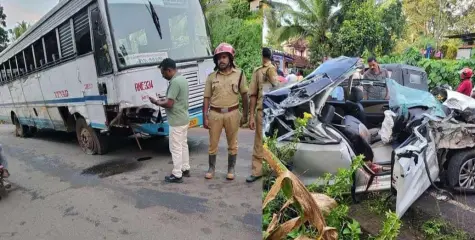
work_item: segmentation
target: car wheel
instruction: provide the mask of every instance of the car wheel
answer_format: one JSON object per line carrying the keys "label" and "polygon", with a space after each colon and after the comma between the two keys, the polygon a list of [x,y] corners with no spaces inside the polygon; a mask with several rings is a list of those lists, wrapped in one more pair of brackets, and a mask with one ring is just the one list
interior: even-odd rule
{"label": "car wheel", "polygon": [[76,122],[76,133],[79,144],[81,148],[86,154],[91,155],[97,155],[95,154],[101,155],[106,153],[107,149],[107,142],[104,136],[100,135],[99,133],[89,126],[87,124],[84,118],[78,118]]}
{"label": "car wheel", "polygon": [[452,189],[460,191],[475,191],[475,149],[468,150],[461,150],[454,154],[451,158],[448,164],[447,175],[447,180],[448,186]]}

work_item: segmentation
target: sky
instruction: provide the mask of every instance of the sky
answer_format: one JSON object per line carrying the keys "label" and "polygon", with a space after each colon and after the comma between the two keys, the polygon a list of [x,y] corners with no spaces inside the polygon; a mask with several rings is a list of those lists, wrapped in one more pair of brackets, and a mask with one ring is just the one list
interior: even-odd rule
{"label": "sky", "polygon": [[15,26],[17,22],[25,21],[31,24],[33,24],[37,21],[56,5],[58,2],[58,0],[0,0],[0,5],[4,7],[4,12],[7,16],[6,21],[7,25],[7,29],[11,29]]}

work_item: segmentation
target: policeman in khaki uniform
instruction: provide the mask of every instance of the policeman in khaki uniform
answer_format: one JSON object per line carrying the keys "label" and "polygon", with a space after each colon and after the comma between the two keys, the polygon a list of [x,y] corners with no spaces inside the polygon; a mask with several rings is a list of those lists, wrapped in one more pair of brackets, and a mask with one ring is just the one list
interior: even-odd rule
{"label": "policeman in khaki uniform", "polygon": [[[234,180],[234,169],[236,161],[238,148],[237,136],[240,125],[247,121],[248,113],[248,99],[247,95],[248,89],[246,77],[242,70],[237,70],[234,61],[235,51],[232,46],[226,43],[221,43],[215,50],[214,55],[215,71],[208,76],[204,91],[203,118],[204,127],[209,130],[209,169],[204,178],[210,179],[214,177],[219,140],[223,127],[226,134],[228,149],[228,171],[226,179],[230,180]],[[239,110],[239,97],[243,98],[243,117]]]}
{"label": "policeman in khaki uniform", "polygon": [[249,88],[250,102],[250,117],[249,126],[251,130],[255,130],[254,148],[252,158],[252,174],[245,180],[248,182],[254,182],[262,176],[263,146],[263,132],[262,128],[263,114],[263,93],[269,91],[271,87],[275,87],[278,86],[278,76],[277,71],[271,61],[272,54],[270,48],[263,48],[262,53],[262,58],[263,64],[254,70]]}

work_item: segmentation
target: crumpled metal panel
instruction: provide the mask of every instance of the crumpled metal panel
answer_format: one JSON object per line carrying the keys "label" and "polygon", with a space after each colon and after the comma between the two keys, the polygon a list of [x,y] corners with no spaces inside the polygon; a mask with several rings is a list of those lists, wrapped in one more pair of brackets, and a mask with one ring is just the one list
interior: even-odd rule
{"label": "crumpled metal panel", "polygon": [[433,130],[435,134],[435,140],[438,149],[459,149],[475,147],[475,124],[464,123],[458,122],[460,123],[447,122],[449,121],[437,122],[431,121],[430,126]]}
{"label": "crumpled metal panel", "polygon": [[317,119],[321,112],[321,101],[326,101],[322,97],[334,87],[342,82],[356,65],[358,58],[351,58],[342,56],[328,61],[321,65],[313,72],[300,82],[295,84],[288,85],[276,90],[266,93],[263,98],[264,109],[263,132],[264,136],[273,136],[276,129],[279,134],[277,141],[291,141],[295,133],[294,120],[298,117],[302,117],[303,112],[311,113],[313,117],[309,122],[300,140],[302,142],[318,144],[339,143],[342,139],[325,129],[325,125]]}

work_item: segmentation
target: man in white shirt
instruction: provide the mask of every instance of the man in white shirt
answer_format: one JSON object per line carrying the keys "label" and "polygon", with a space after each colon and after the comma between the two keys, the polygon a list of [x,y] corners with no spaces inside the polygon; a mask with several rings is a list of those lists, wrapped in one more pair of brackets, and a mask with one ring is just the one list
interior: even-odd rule
{"label": "man in white shirt", "polygon": [[294,73],[294,71],[290,71],[292,72],[286,77],[286,79],[288,83],[292,83],[297,82],[298,78]]}

